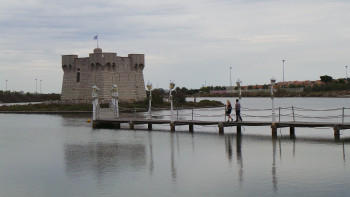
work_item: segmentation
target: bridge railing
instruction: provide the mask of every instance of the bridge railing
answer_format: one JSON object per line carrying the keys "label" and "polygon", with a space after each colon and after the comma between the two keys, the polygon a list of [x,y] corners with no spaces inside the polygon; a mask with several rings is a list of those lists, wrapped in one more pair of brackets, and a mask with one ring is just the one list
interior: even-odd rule
{"label": "bridge railing", "polygon": [[[311,109],[292,106],[290,107],[279,107],[275,109],[276,113],[275,118],[276,122],[294,121],[303,122],[328,122],[341,123],[350,122],[350,108],[341,107],[343,108],[321,109]],[[173,112],[173,120],[191,120],[214,121],[225,121],[228,119],[225,115],[226,107],[216,107],[214,108],[175,108]],[[169,109],[153,110],[151,118],[149,115],[147,108],[123,108],[119,110],[121,117],[128,118],[165,119],[169,120],[171,117],[171,113]],[[241,115],[244,121],[272,121],[272,108],[251,108],[243,107],[241,110]],[[231,115],[234,120],[236,119],[234,110],[233,109]]]}
{"label": "bridge railing", "polygon": [[[291,106],[292,107],[280,107],[276,108],[276,117],[275,115],[276,122],[288,121],[311,122],[333,122],[340,123],[349,122],[350,114],[350,108],[346,108],[344,107],[340,108],[328,109],[310,109]],[[214,108],[194,108],[190,109],[186,108],[175,108],[173,115],[174,120],[192,120],[215,121],[226,121],[225,115],[226,107],[218,107]],[[251,108],[241,108],[241,115],[244,121],[272,121],[272,108],[261,108],[257,109]],[[170,119],[170,110],[165,109],[158,111],[153,111],[152,118],[157,119]],[[235,111],[233,110],[231,114],[232,117],[235,121]],[[147,114],[145,113],[145,118]]]}

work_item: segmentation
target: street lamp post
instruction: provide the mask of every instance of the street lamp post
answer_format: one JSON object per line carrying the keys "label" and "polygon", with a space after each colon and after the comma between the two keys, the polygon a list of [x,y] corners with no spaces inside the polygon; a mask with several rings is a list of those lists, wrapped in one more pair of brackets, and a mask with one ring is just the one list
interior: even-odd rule
{"label": "street lamp post", "polygon": [[232,67],[230,67],[230,86],[232,92],[232,84],[231,73]]}
{"label": "street lamp post", "polygon": [[35,94],[37,94],[37,78],[35,79],[36,81],[36,89]]}
{"label": "street lamp post", "polygon": [[40,80],[40,92],[42,95],[41,83],[42,85],[42,80]]}
{"label": "street lamp post", "polygon": [[348,79],[347,70],[348,66],[344,66],[346,67],[346,81]]}
{"label": "street lamp post", "polygon": [[275,114],[274,99],[274,91],[273,93],[275,83],[276,81],[276,79],[272,78],[271,81],[271,92],[272,108],[272,122],[274,125],[275,121]]}
{"label": "street lamp post", "polygon": [[171,94],[175,86],[175,83],[171,81],[170,80],[169,89],[169,97],[171,104],[171,121],[173,120],[172,116],[173,118],[173,101],[172,94]]}
{"label": "street lamp post", "polygon": [[118,89],[118,85],[114,84],[113,84],[111,89],[110,89],[112,97],[112,105],[114,109],[115,113],[115,117],[118,118],[119,118],[119,107],[118,100],[119,96]]}
{"label": "street lamp post", "polygon": [[283,64],[283,88],[285,88],[284,79],[284,64],[285,60],[282,60]]}
{"label": "street lamp post", "polygon": [[151,108],[152,94],[152,83],[149,83],[148,81],[147,88],[150,94],[149,97],[149,118],[151,119],[152,118],[151,113]]}
{"label": "street lamp post", "polygon": [[236,83],[239,90],[239,99],[241,99],[241,83],[243,82],[238,79],[238,81]]}
{"label": "street lamp post", "polygon": [[6,92],[7,90],[7,86],[8,80],[6,80]]}
{"label": "street lamp post", "polygon": [[92,100],[93,104],[93,120],[96,120],[98,111],[98,107],[99,103],[98,98],[99,94],[98,93],[100,89],[99,89],[96,85],[92,87],[92,94],[93,102]]}

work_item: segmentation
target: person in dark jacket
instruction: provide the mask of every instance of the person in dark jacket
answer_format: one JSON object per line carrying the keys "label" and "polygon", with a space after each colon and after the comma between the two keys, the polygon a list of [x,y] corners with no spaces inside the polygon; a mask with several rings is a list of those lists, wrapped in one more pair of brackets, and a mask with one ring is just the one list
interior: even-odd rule
{"label": "person in dark jacket", "polygon": [[235,109],[236,113],[236,122],[240,121],[238,120],[242,121],[241,115],[240,114],[241,106],[239,102],[239,99],[236,99]]}

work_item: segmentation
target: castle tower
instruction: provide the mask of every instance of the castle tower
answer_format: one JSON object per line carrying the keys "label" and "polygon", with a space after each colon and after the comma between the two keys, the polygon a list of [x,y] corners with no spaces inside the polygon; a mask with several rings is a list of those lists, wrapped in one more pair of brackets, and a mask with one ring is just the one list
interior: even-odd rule
{"label": "castle tower", "polygon": [[129,101],[138,101],[146,98],[146,94],[143,75],[144,63],[144,54],[129,54],[128,57],[123,57],[117,56],[117,53],[102,52],[102,48],[94,48],[93,53],[89,53],[89,57],[80,58],[76,55],[62,55],[62,68],[64,73],[63,78],[61,100],[91,100],[91,87],[95,85],[100,88],[99,96],[100,100],[110,100],[111,97],[110,89],[114,83],[119,86],[119,94],[120,100]]}

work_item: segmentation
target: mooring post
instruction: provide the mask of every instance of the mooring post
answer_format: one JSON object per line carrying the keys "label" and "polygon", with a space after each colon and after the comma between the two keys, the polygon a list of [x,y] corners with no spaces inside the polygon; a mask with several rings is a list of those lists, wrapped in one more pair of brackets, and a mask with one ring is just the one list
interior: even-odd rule
{"label": "mooring post", "polygon": [[273,123],[271,126],[272,132],[272,137],[277,137],[277,128],[276,124]]}
{"label": "mooring post", "polygon": [[152,123],[148,123],[148,130],[152,130]]}
{"label": "mooring post", "polygon": [[175,130],[175,123],[172,121],[171,121],[170,125],[171,129],[170,127],[171,132],[174,132]]}
{"label": "mooring post", "polygon": [[295,118],[294,107],[292,106],[293,121],[295,122]]}
{"label": "mooring post", "polygon": [[241,126],[239,125],[238,124],[236,130],[237,128],[237,134],[241,134]]}
{"label": "mooring post", "polygon": [[189,132],[193,133],[192,132],[194,131],[193,126],[193,124],[189,124]]}
{"label": "mooring post", "polygon": [[[224,123],[222,122],[220,122],[218,126],[219,128],[219,134],[224,134]],[[225,119],[226,119],[226,118],[225,117]]]}
{"label": "mooring post", "polygon": [[345,108],[343,106],[342,111],[342,124],[344,124],[344,120]]}
{"label": "mooring post", "polygon": [[134,122],[132,121],[129,122],[130,130],[134,130]]}

